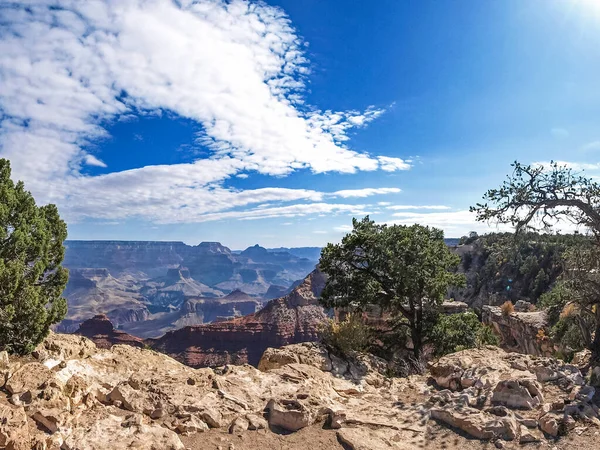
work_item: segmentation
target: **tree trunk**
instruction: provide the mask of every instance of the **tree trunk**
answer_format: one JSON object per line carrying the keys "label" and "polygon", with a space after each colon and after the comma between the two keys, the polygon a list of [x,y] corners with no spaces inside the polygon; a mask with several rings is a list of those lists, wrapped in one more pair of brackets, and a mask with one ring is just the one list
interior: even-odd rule
{"label": "tree trunk", "polygon": [[594,338],[591,347],[592,356],[591,354],[591,360],[596,362],[600,362],[600,305],[596,303],[595,308],[596,308],[595,315],[595,329]]}
{"label": "tree trunk", "polygon": [[420,330],[416,327],[412,327],[411,330],[411,335],[413,346],[413,351],[415,358],[419,359],[420,357],[423,343],[422,342],[422,336]]}

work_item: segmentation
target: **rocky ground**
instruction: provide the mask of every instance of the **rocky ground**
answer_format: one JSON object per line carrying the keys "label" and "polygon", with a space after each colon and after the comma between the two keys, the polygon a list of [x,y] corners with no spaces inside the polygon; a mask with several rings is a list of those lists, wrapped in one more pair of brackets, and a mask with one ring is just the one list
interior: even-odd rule
{"label": "rocky ground", "polygon": [[258,366],[226,366],[215,369],[193,369],[153,350],[117,345],[109,350],[99,348],[82,336],[53,334],[28,358],[11,358],[0,352],[0,447],[13,450],[172,449],[349,449],[446,449],[525,448],[588,449],[597,448],[600,432],[594,387],[588,386],[578,367],[547,358],[508,353],[494,347],[463,351],[443,358],[431,365],[427,374],[401,379],[385,378],[386,362],[368,355],[354,355],[350,360],[340,359],[317,344],[298,344],[266,351]]}

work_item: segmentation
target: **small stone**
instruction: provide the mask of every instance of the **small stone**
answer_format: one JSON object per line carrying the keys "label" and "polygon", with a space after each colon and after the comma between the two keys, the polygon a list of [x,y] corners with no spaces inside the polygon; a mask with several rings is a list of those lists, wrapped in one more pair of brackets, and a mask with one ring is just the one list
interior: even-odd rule
{"label": "small stone", "polygon": [[229,433],[232,434],[238,434],[243,432],[249,429],[249,421],[241,417],[236,417],[232,422],[229,428]]}

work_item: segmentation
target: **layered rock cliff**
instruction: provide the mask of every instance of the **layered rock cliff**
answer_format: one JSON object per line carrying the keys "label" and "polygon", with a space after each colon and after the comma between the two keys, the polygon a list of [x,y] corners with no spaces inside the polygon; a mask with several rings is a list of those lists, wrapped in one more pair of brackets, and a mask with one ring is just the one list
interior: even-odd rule
{"label": "layered rock cliff", "polygon": [[[254,312],[267,292],[269,299],[281,296],[289,291],[298,279],[302,279],[315,267],[316,261],[299,257],[287,252],[274,252],[255,245],[237,254],[217,242],[203,242],[196,246],[189,246],[181,242],[93,241],[66,241],[65,265],[70,271],[70,279],[64,294],[69,306],[66,319],[54,328],[57,332],[74,332],[84,320],[99,314],[106,314],[116,326],[141,337],[155,337],[183,325],[195,325],[229,318]],[[239,290],[254,297],[243,305],[226,295]],[[210,298],[225,299],[218,302],[210,302]]]}
{"label": "layered rock cliff", "polygon": [[165,353],[184,363],[193,367],[201,367],[246,363],[256,365],[267,347],[277,347],[298,342],[313,341],[318,339],[320,326],[327,318],[326,312],[318,303],[318,298],[325,284],[325,277],[320,271],[313,271],[304,281],[289,294],[281,298],[270,301],[266,306],[256,313],[235,319],[201,326],[192,326],[169,332],[151,344],[153,348]]}
{"label": "layered rock cliff", "polygon": [[484,306],[482,310],[482,321],[487,325],[492,326],[497,335],[501,337],[501,346],[509,350],[527,354],[543,356],[548,356],[553,354],[555,350],[551,342],[547,337],[548,333],[548,322],[546,313],[544,311],[520,312],[516,311],[509,314],[505,314],[500,307],[490,306]]}

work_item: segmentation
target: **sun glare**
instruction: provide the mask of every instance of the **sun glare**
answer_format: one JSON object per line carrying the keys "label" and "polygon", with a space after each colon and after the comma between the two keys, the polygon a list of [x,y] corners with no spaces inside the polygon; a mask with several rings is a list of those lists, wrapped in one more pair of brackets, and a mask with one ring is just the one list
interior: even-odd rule
{"label": "sun glare", "polygon": [[573,2],[577,5],[587,9],[589,11],[600,14],[600,0],[573,0]]}

